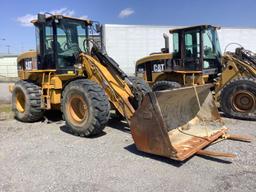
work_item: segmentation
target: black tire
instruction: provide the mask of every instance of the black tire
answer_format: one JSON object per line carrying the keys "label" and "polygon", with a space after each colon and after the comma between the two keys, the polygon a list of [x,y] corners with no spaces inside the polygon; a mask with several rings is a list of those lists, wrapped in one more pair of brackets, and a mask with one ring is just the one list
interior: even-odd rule
{"label": "black tire", "polygon": [[144,95],[149,92],[152,92],[152,90],[148,84],[142,79],[134,76],[130,76],[129,79],[139,90],[143,95]]}
{"label": "black tire", "polygon": [[152,87],[153,92],[154,91],[169,90],[177,88],[180,88],[181,86],[179,83],[171,81],[157,81],[157,83],[156,81]]}
{"label": "black tire", "polygon": [[254,78],[248,78],[244,77],[242,78],[234,79],[222,89],[220,97],[220,106],[223,113],[228,117],[241,119],[250,120],[256,120],[256,79]]}
{"label": "black tire", "polygon": [[141,103],[143,98],[148,92],[152,92],[152,90],[148,84],[142,79],[137,77],[131,76],[130,75],[129,80],[134,84],[132,85],[136,88],[132,90],[134,95],[134,99],[131,102],[135,110],[139,107]]}
{"label": "black tire", "polygon": [[20,80],[20,81],[16,82],[13,89],[12,96],[12,109],[14,113],[14,117],[18,120],[24,122],[34,122],[38,121],[42,119],[44,115],[44,111],[41,107],[41,88],[32,82]]}
{"label": "black tire", "polygon": [[67,127],[71,133],[81,136],[87,136],[85,137],[96,135],[102,132],[109,119],[110,109],[110,104],[106,95],[104,91],[97,83],[87,79],[78,79],[80,80],[75,80],[69,83],[65,88],[62,95],[61,108],[62,113],[63,111],[63,116],[66,122]]}

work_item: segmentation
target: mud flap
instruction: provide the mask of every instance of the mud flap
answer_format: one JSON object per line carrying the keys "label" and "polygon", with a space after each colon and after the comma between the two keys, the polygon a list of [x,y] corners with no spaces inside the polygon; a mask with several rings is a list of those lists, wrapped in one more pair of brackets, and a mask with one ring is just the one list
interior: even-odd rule
{"label": "mud flap", "polygon": [[210,90],[211,85],[205,85],[201,86],[181,88],[174,90],[169,90],[149,93],[145,96],[141,105],[136,111],[133,117],[132,117],[130,126],[133,139],[138,150],[153,154],[167,157],[173,159],[182,161],[197,153],[199,151],[211,143],[224,135],[227,129],[221,119],[211,93]]}

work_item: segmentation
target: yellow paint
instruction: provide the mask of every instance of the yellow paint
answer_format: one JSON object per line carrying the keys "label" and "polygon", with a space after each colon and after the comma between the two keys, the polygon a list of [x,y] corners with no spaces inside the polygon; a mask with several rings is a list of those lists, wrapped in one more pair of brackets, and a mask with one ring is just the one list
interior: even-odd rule
{"label": "yellow paint", "polygon": [[172,54],[168,53],[157,53],[159,54],[155,54],[148,56],[144,57],[140,59],[136,62],[136,66],[146,62],[157,60],[164,59],[168,59],[172,58]]}
{"label": "yellow paint", "polygon": [[50,92],[50,100],[51,104],[60,104],[61,102],[61,91],[63,90],[59,90],[51,89]]}
{"label": "yellow paint", "polygon": [[15,85],[12,84],[8,85],[9,92],[11,92],[12,94],[14,87],[14,86]]}
{"label": "yellow paint", "polygon": [[109,100],[122,115],[125,116],[130,119],[134,113],[134,109],[131,104],[129,100],[129,97],[133,97],[132,91],[131,90],[125,81],[123,81],[120,77],[115,74],[111,74],[111,72],[97,60],[90,56],[85,54],[82,54],[83,58],[83,67],[86,72],[88,79],[90,79],[98,83],[104,89],[107,96],[108,96]]}
{"label": "yellow paint", "polygon": [[66,73],[70,74],[74,74],[74,71],[69,71]]}

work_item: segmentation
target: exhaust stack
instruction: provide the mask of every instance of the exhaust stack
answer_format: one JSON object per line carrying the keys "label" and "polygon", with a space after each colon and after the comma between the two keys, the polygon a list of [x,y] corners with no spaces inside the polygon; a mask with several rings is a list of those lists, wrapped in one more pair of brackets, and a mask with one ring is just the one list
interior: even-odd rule
{"label": "exhaust stack", "polygon": [[164,40],[165,44],[165,46],[161,51],[164,53],[169,53],[169,36],[165,33],[163,33]]}

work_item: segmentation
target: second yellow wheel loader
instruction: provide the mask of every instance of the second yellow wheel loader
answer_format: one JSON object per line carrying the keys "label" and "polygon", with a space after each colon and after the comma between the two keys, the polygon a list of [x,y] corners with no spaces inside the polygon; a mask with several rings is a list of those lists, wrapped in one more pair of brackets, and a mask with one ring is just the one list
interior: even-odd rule
{"label": "second yellow wheel loader", "polygon": [[[93,39],[100,37],[100,25],[92,21],[56,15],[47,16],[39,13],[38,19],[33,22],[36,28],[37,38],[37,51],[24,53],[18,57],[18,72],[20,80],[15,85],[11,86],[13,109],[16,119],[26,122],[32,122],[40,120],[48,109],[57,109],[62,111],[67,126],[73,134],[87,137],[100,133],[108,123],[110,108],[114,109],[128,121],[136,147],[142,151],[182,161],[197,153],[215,155],[216,153],[203,151],[202,149],[219,138],[226,137],[233,138],[226,133],[227,129],[220,117],[212,99],[208,86],[194,86],[178,90],[153,93],[147,84],[142,80],[136,77],[129,77],[120,69],[118,65]],[[225,153],[217,153],[217,155],[233,156]]]}
{"label": "second yellow wheel loader", "polygon": [[136,75],[147,81],[151,85],[154,91],[168,89],[178,88],[184,86],[190,86],[194,84],[201,85],[208,83],[212,83],[215,85],[213,89],[215,96],[215,100],[219,102],[221,110],[227,116],[235,118],[239,118],[252,120],[256,120],[256,55],[250,51],[240,47],[233,53],[226,51],[222,57],[217,32],[218,27],[207,25],[200,25],[198,26],[194,26],[169,30],[173,38],[173,52],[169,54],[169,40],[167,35],[164,35],[165,39],[165,46],[160,53],[154,53],[137,61],[136,66]]}

